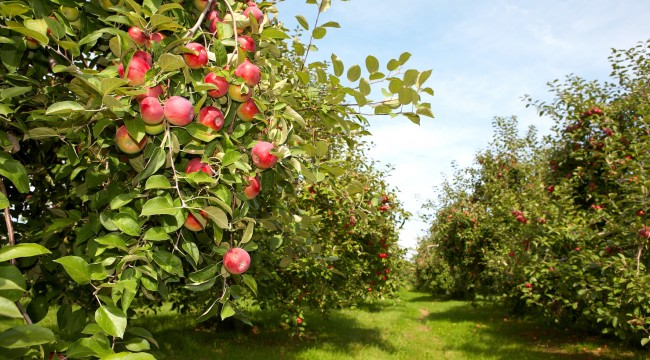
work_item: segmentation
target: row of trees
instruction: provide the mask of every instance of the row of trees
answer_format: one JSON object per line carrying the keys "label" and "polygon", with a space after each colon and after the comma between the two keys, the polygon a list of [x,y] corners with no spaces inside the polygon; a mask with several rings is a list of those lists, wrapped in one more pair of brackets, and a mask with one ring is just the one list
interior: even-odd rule
{"label": "row of trees", "polygon": [[[335,54],[328,62],[308,60],[309,53],[317,50],[313,43],[338,26],[337,22],[318,23],[319,15],[330,7],[330,0],[306,1],[314,10],[315,24],[298,15],[301,30],[293,38],[282,25],[273,3],[252,1],[12,0],[0,3],[0,203],[6,223],[0,255],[0,316],[16,320],[0,336],[0,358],[64,358],[150,359],[157,343],[146,329],[129,326],[136,309],[171,302],[181,311],[191,312],[198,320],[236,318],[248,322],[242,300],[282,310],[286,320],[298,333],[304,328],[304,308],[333,309],[363,300],[390,296],[396,286],[392,273],[401,259],[396,243],[396,227],[406,215],[382,179],[385,174],[366,160],[362,137],[368,134],[365,114],[404,116],[415,123],[432,112],[420,96],[433,90],[423,85],[431,73],[404,68],[410,55],[405,53],[381,67],[375,56],[367,56],[364,70],[358,64],[347,68]],[[52,309],[57,310],[54,329],[37,324]],[[382,100],[370,95],[382,86]]]}
{"label": "row of trees", "polygon": [[616,50],[611,57],[613,82],[589,81],[573,76],[549,84],[556,97],[549,103],[529,100],[529,105],[536,107],[541,115],[554,119],[553,134],[540,141],[533,128],[524,136],[518,135],[516,118],[496,118],[494,139],[488,148],[476,155],[474,166],[461,170],[441,188],[439,198],[429,204],[434,213],[429,234],[421,239],[417,259],[418,285],[436,294],[473,299],[479,295],[501,300],[514,311],[535,311],[554,321],[574,324],[646,343],[650,340],[650,308],[648,304],[650,285],[648,246],[650,235],[648,224],[650,173],[650,153],[648,119],[650,108],[648,78],[650,74],[649,42],[624,51]]}

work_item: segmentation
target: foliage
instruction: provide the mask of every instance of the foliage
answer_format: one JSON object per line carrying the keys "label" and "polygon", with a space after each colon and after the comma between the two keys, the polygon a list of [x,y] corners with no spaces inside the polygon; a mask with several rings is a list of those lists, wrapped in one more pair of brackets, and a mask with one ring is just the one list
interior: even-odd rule
{"label": "foliage", "polygon": [[[149,350],[158,345],[147,330],[129,325],[137,307],[180,298],[181,288],[193,292],[200,304],[207,304],[198,319],[238,317],[246,322],[246,315],[238,308],[240,299],[253,299],[257,294],[275,307],[285,299],[264,296],[265,282],[291,253],[297,267],[331,255],[302,236],[310,221],[296,222],[302,209],[294,204],[308,186],[324,184],[348,170],[345,163],[326,154],[339,141],[353,148],[368,126],[362,111],[383,115],[403,115],[417,123],[421,115],[432,116],[429,104],[421,102],[420,94],[433,92],[423,85],[431,71],[403,70],[408,53],[390,61],[385,75],[373,55],[366,58],[366,72],[356,65],[346,68],[334,54],[331,63],[307,61],[312,41],[321,38],[335,22],[314,25],[309,46],[290,36],[278,18],[274,4],[234,1],[91,0],[14,0],[0,3],[0,143],[0,173],[4,186],[0,201],[5,210],[7,245],[0,250],[4,285],[0,299],[4,317],[22,317],[28,325],[15,326],[0,335],[1,358],[44,357],[57,352],[71,358],[93,357],[150,359]],[[225,252],[239,246],[252,254],[251,270],[244,274],[230,274],[222,264]],[[191,119],[210,105],[223,113],[224,125],[211,128]],[[164,120],[150,120],[138,103],[146,96],[159,99],[165,107]],[[262,141],[271,143],[278,163],[259,164],[259,156],[250,152]],[[36,324],[51,306],[58,309],[56,326],[53,332]],[[244,192],[255,175],[261,179],[262,195],[257,199]],[[242,115],[242,104],[250,94],[259,113]],[[385,85],[383,101],[372,98],[370,82]],[[216,96],[220,88],[207,77],[225,77],[228,95]],[[304,267],[313,283],[326,276],[319,267]],[[309,1],[320,13],[329,9],[330,1]],[[336,192],[340,197],[355,198],[349,187]],[[257,49],[251,51],[241,42],[250,36]],[[386,229],[394,229],[392,216],[386,216]],[[196,161],[202,170],[191,168]]]}
{"label": "foliage", "polygon": [[[421,244],[421,249],[439,244],[433,255],[420,251],[419,260],[431,263],[430,256],[444,259],[452,271],[458,291],[502,298],[515,310],[522,311],[527,307],[538,310],[550,319],[588,327],[623,338],[638,339],[645,345],[650,339],[647,322],[650,312],[646,302],[649,280],[647,247],[650,234],[647,230],[648,182],[647,80],[650,61],[647,54],[650,43],[642,43],[633,49],[614,52],[611,58],[613,83],[588,82],[572,75],[565,82],[555,81],[549,84],[556,98],[550,103],[528,101],[555,122],[554,135],[545,138],[546,146],[540,146],[533,136],[518,138],[515,123],[507,124],[497,120],[494,144],[486,151],[477,155],[477,167],[464,170],[443,190],[429,236]],[[465,218],[476,219],[476,228],[470,227]],[[421,271],[431,276],[426,268]]]}

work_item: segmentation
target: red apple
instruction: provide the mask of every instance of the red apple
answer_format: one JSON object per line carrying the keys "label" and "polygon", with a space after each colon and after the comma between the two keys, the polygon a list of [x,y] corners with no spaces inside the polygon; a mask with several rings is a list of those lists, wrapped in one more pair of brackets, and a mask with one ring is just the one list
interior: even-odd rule
{"label": "red apple", "polygon": [[274,166],[277,161],[278,161],[278,157],[269,152],[274,149],[274,145],[269,142],[261,141],[256,144],[252,149],[251,153],[251,157],[253,162],[258,168],[263,169],[268,169]]}
{"label": "red apple", "polygon": [[235,85],[231,84],[228,89],[228,94],[232,100],[238,102],[242,102],[242,103],[247,101],[251,98],[253,93],[252,88],[247,87],[245,92],[244,89],[245,84]]}
{"label": "red apple", "polygon": [[254,40],[252,37],[245,35],[240,35],[242,36],[238,36],[238,42],[241,49],[248,52],[255,52],[256,50],[256,45]]}
{"label": "red apple", "polygon": [[259,193],[261,189],[261,184],[259,179],[256,175],[256,177],[248,176],[248,186],[244,188],[244,193],[247,199],[251,200],[252,199],[256,197]]}
{"label": "red apple", "polygon": [[[184,224],[185,228],[186,228],[191,231],[197,232],[203,230],[204,227],[194,214],[190,212]],[[202,210],[201,209],[200,214],[203,218],[207,220],[208,216],[206,212]]]}
{"label": "red apple", "polygon": [[211,0],[194,0],[194,4],[197,10],[199,11],[203,11],[210,1]]}
{"label": "red apple", "polygon": [[135,154],[141,151],[145,146],[147,142],[147,138],[145,137],[138,143],[134,138],[130,136],[127,129],[125,125],[121,125],[116,132],[115,141],[119,149],[123,152],[127,154]]}
{"label": "red apple", "polygon": [[183,56],[188,67],[192,69],[200,69],[207,65],[208,61],[208,57],[207,52],[203,45],[196,43],[188,43],[185,47],[191,50],[196,52],[196,54],[192,53],[183,53]]}
{"label": "red apple", "polygon": [[239,105],[236,112],[238,117],[243,121],[248,122],[252,121],[254,119],[255,115],[260,113],[260,112],[252,98],[247,101]]}
{"label": "red apple", "polygon": [[650,229],[647,227],[649,226],[645,226],[639,230],[638,233],[640,237],[646,239],[650,239]]}
{"label": "red apple", "polygon": [[146,45],[150,38],[142,29],[134,26],[129,28],[128,33],[128,34],[133,41],[139,46],[141,46]]}
{"label": "red apple", "polygon": [[146,98],[148,97],[152,97],[157,98],[164,93],[164,85],[160,84],[153,87],[145,87],[146,93],[144,94],[138,95],[135,97],[136,101],[140,102]]}
{"label": "red apple", "polygon": [[198,117],[196,121],[206,126],[211,128],[215,131],[219,131],[223,127],[224,123],[224,115],[220,109],[211,106],[207,106],[202,108],[199,112]]}
{"label": "red apple", "polygon": [[254,64],[247,59],[242,63],[235,69],[234,74],[236,76],[242,77],[247,85],[252,87],[258,84],[261,78],[260,68]]}
{"label": "red apple", "polygon": [[216,73],[210,72],[205,78],[204,82],[207,83],[214,84],[218,89],[210,90],[208,91],[208,95],[214,98],[219,98],[227,94],[229,89],[229,84],[226,78],[217,75]]}
{"label": "red apple", "polygon": [[149,39],[151,39],[147,42],[146,46],[149,47],[152,45],[152,42],[160,43],[165,37],[165,35],[159,32],[156,32],[151,34]]}
{"label": "red apple", "polygon": [[219,22],[223,22],[223,19],[221,19],[218,12],[216,11],[210,11],[207,16],[207,20],[209,24],[209,30],[213,35],[216,34],[217,30],[217,25]]}
{"label": "red apple", "polygon": [[259,24],[263,21],[264,16],[263,12],[256,6],[249,6],[243,11],[243,15],[247,17],[251,15],[255,18],[258,24]]}
{"label": "red apple", "polygon": [[224,266],[229,273],[234,274],[242,274],[249,268],[251,260],[250,256],[247,251],[241,248],[230,248],[224,255],[223,262]]}
{"label": "red apple", "polygon": [[154,125],[158,124],[162,122],[164,118],[164,112],[163,107],[157,97],[146,97],[140,104],[140,114],[142,119],[144,123],[150,125]]}
{"label": "red apple", "polygon": [[[151,55],[143,51],[137,51],[132,57],[128,67],[128,72],[126,75],[128,77],[128,81],[129,85],[134,86],[141,86],[144,84],[144,80],[146,72],[151,68],[152,62]],[[119,63],[118,68],[118,72],[120,76],[124,79],[125,75],[124,65]]]}
{"label": "red apple", "polygon": [[178,126],[185,126],[191,123],[194,117],[194,110],[192,105],[189,100],[179,96],[171,96],[166,102],[164,108],[164,118],[172,124]]}
{"label": "red apple", "polygon": [[189,174],[194,172],[201,171],[211,176],[213,175],[213,172],[211,168],[208,164],[202,162],[200,158],[194,158],[189,161],[187,165],[186,164],[185,172]]}

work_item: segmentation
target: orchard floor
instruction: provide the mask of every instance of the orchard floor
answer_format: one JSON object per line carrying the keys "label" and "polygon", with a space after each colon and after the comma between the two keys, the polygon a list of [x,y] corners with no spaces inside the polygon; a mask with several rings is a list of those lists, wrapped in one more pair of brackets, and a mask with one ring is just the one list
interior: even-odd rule
{"label": "orchard floor", "polygon": [[152,331],[161,348],[155,352],[157,357],[167,359],[213,360],[225,358],[243,360],[303,359],[308,360],[366,359],[377,360],[404,359],[414,360],[431,359],[650,359],[650,352],[627,347],[614,340],[585,335],[578,335],[566,330],[548,328],[532,321],[508,318],[500,308],[472,307],[469,303],[457,301],[438,301],[424,293],[403,291],[399,302],[373,305],[355,309],[334,312],[328,320],[315,315],[308,318],[308,333],[305,339],[291,338],[287,331],[273,326],[271,319],[262,314],[255,315],[260,322],[253,328],[244,326],[241,331],[208,331],[194,326],[193,319],[169,313],[148,316],[136,322]]}

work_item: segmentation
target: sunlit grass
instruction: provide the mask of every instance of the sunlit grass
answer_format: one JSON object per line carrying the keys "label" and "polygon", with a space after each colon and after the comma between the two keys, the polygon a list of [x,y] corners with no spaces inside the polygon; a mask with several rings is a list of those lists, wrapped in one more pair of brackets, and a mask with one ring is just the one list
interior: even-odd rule
{"label": "sunlit grass", "polygon": [[276,326],[278,319],[275,314],[257,312],[253,314],[256,324],[254,328],[243,326],[235,331],[211,331],[196,326],[193,318],[170,313],[148,316],[135,322],[152,331],[160,346],[157,356],[167,359],[219,359],[225,357],[239,359],[316,359],[320,360],[353,359],[381,360],[398,359],[628,359],[645,359],[648,352],[628,347],[612,339],[576,334],[569,330],[548,328],[534,321],[509,318],[499,307],[474,307],[466,302],[454,301],[438,301],[422,293],[403,291],[401,302],[369,305],[353,310],[335,311],[328,320],[316,315],[307,317],[308,333],[304,339],[291,338],[289,332]]}

